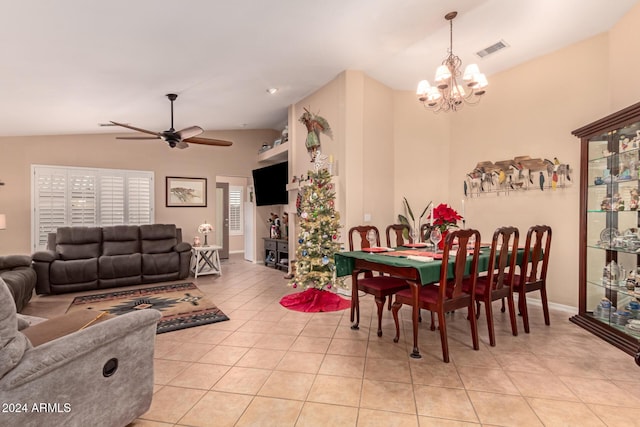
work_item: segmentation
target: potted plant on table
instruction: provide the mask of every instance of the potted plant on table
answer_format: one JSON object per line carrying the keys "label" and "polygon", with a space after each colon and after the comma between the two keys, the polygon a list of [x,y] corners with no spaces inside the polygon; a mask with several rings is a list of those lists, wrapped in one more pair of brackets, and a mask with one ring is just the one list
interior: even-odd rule
{"label": "potted plant on table", "polygon": [[458,212],[447,204],[442,203],[433,209],[429,217],[431,218],[432,226],[440,231],[441,235],[441,239],[438,243],[439,249],[443,249],[446,237],[450,229],[458,227],[457,221],[462,219]]}

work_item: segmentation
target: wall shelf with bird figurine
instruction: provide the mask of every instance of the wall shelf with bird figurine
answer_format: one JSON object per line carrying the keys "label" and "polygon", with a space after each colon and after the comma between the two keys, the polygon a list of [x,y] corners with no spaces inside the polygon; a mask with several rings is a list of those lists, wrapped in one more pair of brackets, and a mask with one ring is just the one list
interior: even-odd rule
{"label": "wall shelf with bird figurine", "polygon": [[555,156],[553,160],[538,158],[532,158],[528,156],[519,156],[507,160],[478,162],[471,172],[466,175],[463,187],[465,197],[478,197],[484,194],[508,195],[512,192],[519,192],[532,190],[545,191],[552,191],[565,188],[572,184],[572,168],[567,164],[562,162]]}

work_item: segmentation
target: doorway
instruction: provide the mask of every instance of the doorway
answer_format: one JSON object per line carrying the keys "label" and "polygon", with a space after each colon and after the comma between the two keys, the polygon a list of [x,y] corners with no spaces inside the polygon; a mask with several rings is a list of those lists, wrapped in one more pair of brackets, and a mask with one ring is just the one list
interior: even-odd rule
{"label": "doorway", "polygon": [[219,255],[221,259],[229,259],[229,183],[219,182],[216,185],[216,235],[216,245],[222,246],[222,250],[219,250]]}

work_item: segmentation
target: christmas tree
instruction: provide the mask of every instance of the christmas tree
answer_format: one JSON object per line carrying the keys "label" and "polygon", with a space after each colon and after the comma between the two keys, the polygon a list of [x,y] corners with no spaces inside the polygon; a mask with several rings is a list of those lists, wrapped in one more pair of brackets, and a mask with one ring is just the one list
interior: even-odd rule
{"label": "christmas tree", "polygon": [[335,208],[335,191],[334,186],[331,182],[331,175],[327,169],[316,167],[316,171],[309,171],[308,180],[301,188],[298,197],[297,208],[300,221],[296,253],[296,268],[295,275],[290,284],[295,288],[299,286],[306,289],[313,288],[321,290],[330,289],[335,285],[344,286],[343,280],[335,278],[335,267],[334,254],[340,250],[339,235],[339,215]]}

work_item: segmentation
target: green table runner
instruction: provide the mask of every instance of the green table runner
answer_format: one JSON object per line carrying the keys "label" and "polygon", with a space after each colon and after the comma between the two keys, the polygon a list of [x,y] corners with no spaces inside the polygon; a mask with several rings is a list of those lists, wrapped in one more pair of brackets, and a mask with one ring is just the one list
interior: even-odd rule
{"label": "green table runner", "polygon": [[[404,257],[392,256],[387,256],[383,254],[358,251],[340,252],[335,254],[334,259],[335,259],[336,271],[338,277],[350,275],[354,269],[356,259],[361,259],[372,262],[398,267],[411,267],[417,269],[419,273],[421,284],[427,284],[439,281],[441,260],[436,260],[427,262],[412,260]],[[483,248],[480,254],[478,264],[478,271],[481,272],[487,271],[489,263],[490,253],[490,248]],[[449,258],[448,267],[448,277],[452,279],[455,260],[455,256]],[[471,266],[471,261],[472,257],[468,256],[464,274],[469,274]],[[524,249],[518,249],[518,262],[520,262],[524,253]],[[398,248],[404,251],[405,248]]]}

